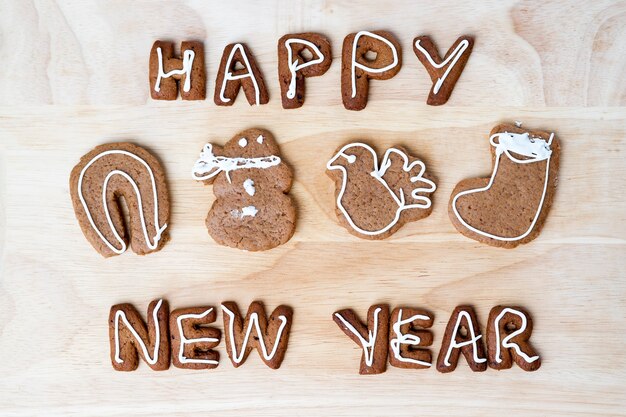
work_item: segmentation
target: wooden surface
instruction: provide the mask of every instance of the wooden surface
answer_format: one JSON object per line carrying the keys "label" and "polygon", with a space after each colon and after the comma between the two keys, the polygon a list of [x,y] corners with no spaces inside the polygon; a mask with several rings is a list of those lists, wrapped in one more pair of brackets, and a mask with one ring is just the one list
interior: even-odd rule
{"label": "wooden surface", "polygon": [[[0,11],[0,415],[183,415],[216,413],[221,416],[260,415],[477,415],[626,415],[626,337],[626,121],[626,3],[617,1],[549,1],[433,2],[387,1],[358,6],[353,1],[260,1],[221,10],[208,2],[54,1],[3,0]],[[390,368],[380,376],[358,376],[359,349],[330,320],[333,310],[350,306],[364,315],[370,305],[380,301],[426,308],[435,313],[435,355],[451,310],[460,303],[473,303],[484,326],[491,306],[510,302],[530,309],[536,323],[532,339],[544,362],[536,374],[515,369],[472,374],[463,360],[453,374]],[[149,300],[165,296],[174,308],[236,300],[243,309],[255,298],[272,307],[285,302],[296,309],[289,348],[281,370],[271,371],[254,352],[244,366],[234,370],[220,344],[222,360],[217,370],[196,372],[174,369],[156,374],[143,364],[133,373],[116,373],[110,365],[107,320],[110,305],[129,301],[144,313]],[[464,177],[490,174],[488,132],[497,122],[520,120],[528,127],[554,130],[562,141],[562,168],[555,202],[542,235],[532,243],[511,251],[482,246],[455,232],[445,209],[453,186]],[[253,125],[270,129],[281,143],[283,154],[296,172],[292,194],[300,209],[296,234],[288,244],[266,253],[248,253],[217,246],[206,233],[204,219],[213,199],[211,189],[190,179],[190,169],[205,141],[223,143],[238,131]],[[105,261],[87,243],[75,221],[68,190],[69,172],[81,156],[97,144],[128,139],[154,151],[166,168],[172,200],[171,240],[161,252],[141,258],[131,252]],[[400,143],[424,158],[439,181],[431,217],[407,225],[389,240],[376,243],[355,238],[336,223],[332,183],[324,174],[325,163],[337,146],[351,139],[366,139],[381,149]],[[211,100],[195,102],[154,102],[148,97],[147,64],[150,47],[155,39],[204,40],[211,98],[219,59],[227,42],[246,41],[257,57],[270,90],[270,104],[253,109],[240,96],[232,108],[217,108]],[[344,111],[340,97],[340,48],[344,35],[362,29],[391,29],[402,43],[404,66],[395,79],[372,83],[369,104],[363,112]],[[334,62],[327,75],[307,81],[307,101],[301,110],[281,110],[276,71],[276,41],[283,34],[300,31],[322,31],[332,40]],[[437,109],[424,105],[431,82],[411,50],[412,38],[429,33],[444,50],[461,34],[475,34],[475,49],[449,103]]]}

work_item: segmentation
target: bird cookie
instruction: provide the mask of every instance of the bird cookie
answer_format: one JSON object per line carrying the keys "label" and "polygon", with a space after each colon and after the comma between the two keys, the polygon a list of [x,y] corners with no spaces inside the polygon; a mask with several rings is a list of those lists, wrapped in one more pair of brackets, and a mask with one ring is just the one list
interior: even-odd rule
{"label": "bird cookie", "polygon": [[[73,168],[70,178],[70,192],[76,217],[85,236],[94,248],[106,258],[124,253],[129,243],[135,253],[143,255],[159,250],[165,241],[165,231],[170,214],[168,192],[164,172],[158,160],[146,150],[130,143],[112,143],[99,146],[83,156],[78,164]],[[128,211],[129,221],[125,221],[120,198],[123,198]]]}
{"label": "bird cookie", "polygon": [[376,153],[372,147],[363,143],[350,143],[340,148],[327,164],[327,174],[335,181],[336,193],[336,212],[340,222],[348,231],[356,236],[367,239],[383,239],[393,234],[405,223],[422,219],[428,216],[432,210],[430,195],[436,188],[433,178],[427,174],[425,164],[421,161],[409,155],[403,148],[395,147],[387,149],[380,164]]}
{"label": "bird cookie", "polygon": [[294,233],[296,217],[295,205],[288,194],[293,180],[292,170],[283,160],[277,143],[269,132],[261,129],[248,129],[236,135],[222,147],[206,144],[192,170],[192,177],[207,184],[213,184],[213,189],[216,199],[206,219],[206,225],[211,236],[218,244],[249,251],[260,251],[270,249],[287,242]]}
{"label": "bird cookie", "polygon": [[493,170],[490,177],[466,179],[457,184],[452,193],[449,204],[449,216],[453,224],[460,233],[477,241],[498,247],[513,248],[520,244],[527,243],[537,237],[547,217],[556,189],[559,163],[560,145],[554,134],[541,131],[531,131],[521,128],[521,122],[518,126],[502,124],[493,128],[489,140],[492,147]]}

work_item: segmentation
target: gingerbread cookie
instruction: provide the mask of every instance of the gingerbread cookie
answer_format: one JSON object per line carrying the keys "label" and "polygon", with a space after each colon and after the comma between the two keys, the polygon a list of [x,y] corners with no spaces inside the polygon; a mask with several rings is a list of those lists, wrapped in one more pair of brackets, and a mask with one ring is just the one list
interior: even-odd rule
{"label": "gingerbread cookie", "polygon": [[464,180],[457,184],[451,195],[449,206],[449,217],[458,231],[469,238],[494,246],[512,248],[531,241],[537,237],[546,219],[555,194],[559,164],[560,145],[554,134],[542,131],[532,131],[508,124],[497,125],[491,132],[490,141],[492,148],[493,169],[490,178],[476,178]]}
{"label": "gingerbread cookie", "polygon": [[[76,216],[86,238],[97,251],[105,257],[119,255],[125,251],[130,239],[130,246],[135,253],[143,255],[159,250],[166,240],[165,231],[169,217],[169,199],[165,176],[162,167],[156,158],[143,148],[129,143],[112,143],[99,146],[82,157],[80,161],[73,169],[70,178],[70,192]],[[129,221],[126,228],[120,198],[123,198],[128,211]]]}
{"label": "gingerbread cookie", "polygon": [[151,97],[156,100],[176,100],[179,89],[182,100],[204,100],[206,96],[206,81],[203,44],[199,42],[186,41],[181,43],[181,49],[182,59],[174,56],[174,44],[170,42],[156,41],[153,45],[150,55],[149,64],[149,78]]}
{"label": "gingerbread cookie", "polygon": [[[305,77],[312,77],[324,75],[330,67],[332,60],[330,41],[325,37],[316,33],[299,33],[285,35],[278,40],[278,72],[281,91],[282,106],[286,109],[300,108],[303,104],[305,95]],[[309,58],[306,53],[310,54]]]}
{"label": "gingerbread cookie", "polygon": [[168,327],[169,306],[166,300],[154,300],[149,305],[147,315],[147,327],[138,311],[130,304],[119,304],[111,307],[109,318],[109,332],[111,360],[114,369],[118,371],[132,371],[138,368],[139,356],[154,371],[167,370],[170,364],[170,351]]}
{"label": "gingerbread cookie", "polygon": [[219,244],[249,251],[258,251],[270,249],[287,242],[295,231],[296,212],[294,204],[288,193],[291,187],[293,176],[291,168],[282,160],[277,143],[269,132],[261,129],[248,129],[234,136],[223,148],[208,143],[204,148],[192,171],[193,178],[209,184],[214,183],[213,189],[216,199],[206,219],[206,224],[210,234]]}
{"label": "gingerbread cookie", "polygon": [[216,105],[225,106],[229,106],[233,104],[241,87],[243,89],[246,97],[250,105],[255,105],[266,104],[269,100],[268,92],[264,82],[262,74],[252,54],[245,44],[241,43],[237,43],[227,45],[224,50],[217,76],[214,97],[214,101]]}
{"label": "gingerbread cookie", "polygon": [[443,339],[437,362],[437,371],[444,373],[455,371],[460,354],[463,354],[470,368],[475,372],[481,372],[487,370],[487,362],[480,327],[475,313],[472,307],[468,306],[457,306],[453,312],[447,325]]}
{"label": "gingerbread cookie", "polygon": [[[257,301],[251,304],[244,320],[235,302],[224,302],[221,307],[223,314],[226,349],[229,357],[234,367],[239,367],[245,362],[253,347],[258,351],[264,363],[272,369],[278,369],[283,361],[286,352],[292,320],[293,311],[290,307],[283,305],[276,308],[267,319],[263,304]],[[256,336],[251,336],[254,330]]]}
{"label": "gingerbread cookie", "polygon": [[421,369],[430,367],[432,359],[431,351],[427,347],[433,344],[433,336],[431,332],[425,329],[432,327],[433,321],[433,316],[425,310],[407,307],[399,307],[394,309],[391,315],[391,326],[389,330],[389,342],[391,351],[389,355],[389,364],[395,367]]}
{"label": "gingerbread cookie", "polygon": [[220,329],[205,326],[216,321],[216,310],[212,307],[193,307],[173,310],[170,315],[169,324],[171,339],[172,363],[176,368],[191,369],[211,369],[217,367],[219,363],[219,352],[212,350],[219,344],[221,337]]}
{"label": "gingerbread cookie", "polygon": [[541,365],[541,360],[528,340],[531,335],[533,326],[531,316],[522,307],[511,307],[497,306],[492,308],[489,315],[486,335],[489,358],[489,367],[499,370],[511,368],[514,361],[524,371],[536,371]]}
{"label": "gingerbread cookie", "polygon": [[370,306],[368,312],[367,325],[362,323],[355,312],[351,309],[346,309],[338,311],[333,314],[333,320],[347,336],[363,349],[360,365],[359,374],[377,374],[385,372],[386,368],[388,351],[389,307],[383,304]]}
{"label": "gingerbread cookie", "polygon": [[447,102],[461,74],[472,51],[474,41],[473,37],[467,36],[461,36],[457,40],[450,48],[443,59],[440,57],[436,46],[429,36],[421,36],[415,38],[413,42],[413,50],[416,55],[428,72],[433,83],[427,101],[427,105],[441,105]]}
{"label": "gingerbread cookie", "polygon": [[344,107],[349,110],[361,110],[365,108],[368,101],[369,79],[383,80],[390,79],[399,72],[402,62],[401,46],[394,36],[390,32],[384,31],[361,31],[346,36],[343,43],[342,57],[341,90]]}
{"label": "gingerbread cookie", "polygon": [[430,195],[437,188],[432,179],[425,171],[425,163],[409,155],[407,151],[400,147],[388,148],[379,167],[377,153],[369,145],[362,143],[350,143],[340,148],[327,164],[327,174],[335,181],[336,195],[336,212],[341,224],[351,233],[359,237],[369,239],[383,239],[393,234],[405,223],[419,220],[428,216],[432,210]]}

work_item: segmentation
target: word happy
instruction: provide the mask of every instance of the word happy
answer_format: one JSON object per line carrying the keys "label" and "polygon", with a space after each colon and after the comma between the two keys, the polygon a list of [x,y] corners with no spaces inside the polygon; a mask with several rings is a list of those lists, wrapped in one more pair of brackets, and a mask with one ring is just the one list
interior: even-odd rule
{"label": "word happy", "polygon": [[[278,369],[283,361],[288,345],[294,310],[281,304],[268,317],[261,302],[253,302],[244,317],[234,302],[223,302],[219,308],[205,306],[177,309],[170,313],[167,301],[159,299],[149,303],[146,323],[131,304],[119,304],[111,307],[109,318],[109,335],[112,366],[117,371],[132,371],[137,369],[140,357],[152,370],[167,370],[171,364],[181,369],[213,369],[219,365],[219,353],[213,349],[221,343],[221,330],[208,325],[216,321],[218,309],[222,312],[227,353],[234,367],[241,366],[254,348],[268,368]],[[443,373],[454,371],[462,354],[473,371],[485,371],[488,366],[498,370],[511,368],[514,363],[526,371],[536,371],[542,363],[529,341],[532,331],[532,319],[522,307],[494,306],[489,315],[484,339],[474,310],[467,305],[455,308],[446,327],[436,364],[437,370]],[[360,374],[377,374],[385,371],[387,362],[394,367],[420,369],[433,366],[430,348],[434,337],[428,329],[433,325],[433,315],[424,310],[408,307],[397,307],[390,313],[388,305],[380,304],[369,307],[366,323],[362,323],[352,309],[346,309],[334,312],[333,319],[343,332],[358,345],[362,352]]]}
{"label": "word happy", "polygon": [[[388,80],[398,73],[402,64],[401,45],[391,33],[384,31],[361,31],[346,36],[342,45],[341,79],[341,91],[344,108],[351,110],[360,110],[366,107],[370,80]],[[174,55],[174,43],[156,41],[151,49],[149,81],[152,99],[161,100],[175,100],[180,92],[182,100],[204,100],[206,96],[206,80],[203,43],[187,41],[181,43],[180,58]],[[278,40],[278,70],[282,104],[285,109],[302,107],[305,95],[305,78],[324,75],[330,67],[332,59],[330,40],[318,33],[287,34]],[[262,72],[249,48],[244,43],[234,43],[226,46],[223,52],[216,79],[214,102],[220,106],[232,106],[241,88],[250,105],[267,104],[269,97]],[[430,76],[432,85],[427,101],[428,105],[441,105],[446,103],[471,53],[474,41],[472,37],[466,36],[459,37],[442,59],[434,42],[428,36],[421,36],[414,39],[412,46],[415,54]]]}

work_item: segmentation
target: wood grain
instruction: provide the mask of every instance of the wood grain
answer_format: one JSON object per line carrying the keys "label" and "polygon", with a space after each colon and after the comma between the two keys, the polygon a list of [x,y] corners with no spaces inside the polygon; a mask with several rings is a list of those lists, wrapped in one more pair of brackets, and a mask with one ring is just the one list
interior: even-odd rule
{"label": "wood grain", "polygon": [[[266,1],[221,8],[207,2],[49,1],[3,1],[0,7],[0,393],[0,415],[186,415],[212,412],[221,415],[420,415],[626,415],[626,396],[623,385],[626,368],[626,194],[626,81],[626,3],[622,1],[490,1],[486,2],[334,1]],[[490,307],[502,302],[524,305],[535,318],[533,342],[542,356],[543,366],[536,374],[518,370],[473,374],[462,360],[454,374],[394,369],[375,377],[358,376],[359,350],[330,320],[334,310],[351,306],[363,315],[375,301],[427,308],[435,314],[434,334],[436,354],[450,313],[460,303],[473,303],[484,327]],[[107,316],[111,304],[131,301],[141,312],[156,297],[166,297],[174,308],[236,300],[242,308],[257,298],[271,308],[283,302],[295,308],[291,342],[281,370],[271,371],[253,354],[242,368],[233,369],[221,344],[222,363],[216,370],[199,372],[177,370],[155,373],[143,365],[134,373],[115,373],[109,362]],[[480,245],[455,232],[445,210],[451,190],[460,179],[490,173],[488,132],[496,123],[515,120],[557,132],[563,147],[560,181],[554,205],[541,236],[530,244],[508,251]],[[300,211],[296,234],[286,245],[265,253],[247,253],[217,246],[206,233],[204,219],[213,199],[211,189],[190,179],[190,168],[205,141],[223,143],[237,131],[255,126],[271,129],[295,173],[294,195]],[[141,258],[129,253],[105,261],[88,245],[75,221],[68,190],[69,173],[80,157],[97,144],[130,139],[157,154],[166,168],[172,200],[171,240],[161,252]],[[352,139],[367,139],[380,150],[398,143],[424,158],[439,182],[431,217],[405,226],[387,241],[373,242],[354,238],[336,223],[332,183],[324,174],[326,160],[338,145]],[[270,104],[250,108],[241,95],[232,108],[219,108],[211,102],[155,102],[147,94],[147,64],[150,45],[157,39],[205,41],[209,98],[224,45],[243,40],[252,48],[270,89]],[[346,34],[361,29],[391,29],[403,45],[403,70],[392,80],[371,83],[370,103],[362,113],[343,110],[340,93],[340,44]],[[277,76],[276,41],[282,34],[317,30],[332,39],[334,63],[326,75],[308,80],[306,105],[294,112],[281,109]],[[428,33],[443,50],[465,32],[476,36],[474,51],[448,104],[435,109],[425,105],[431,81],[410,48],[413,37]]]}

